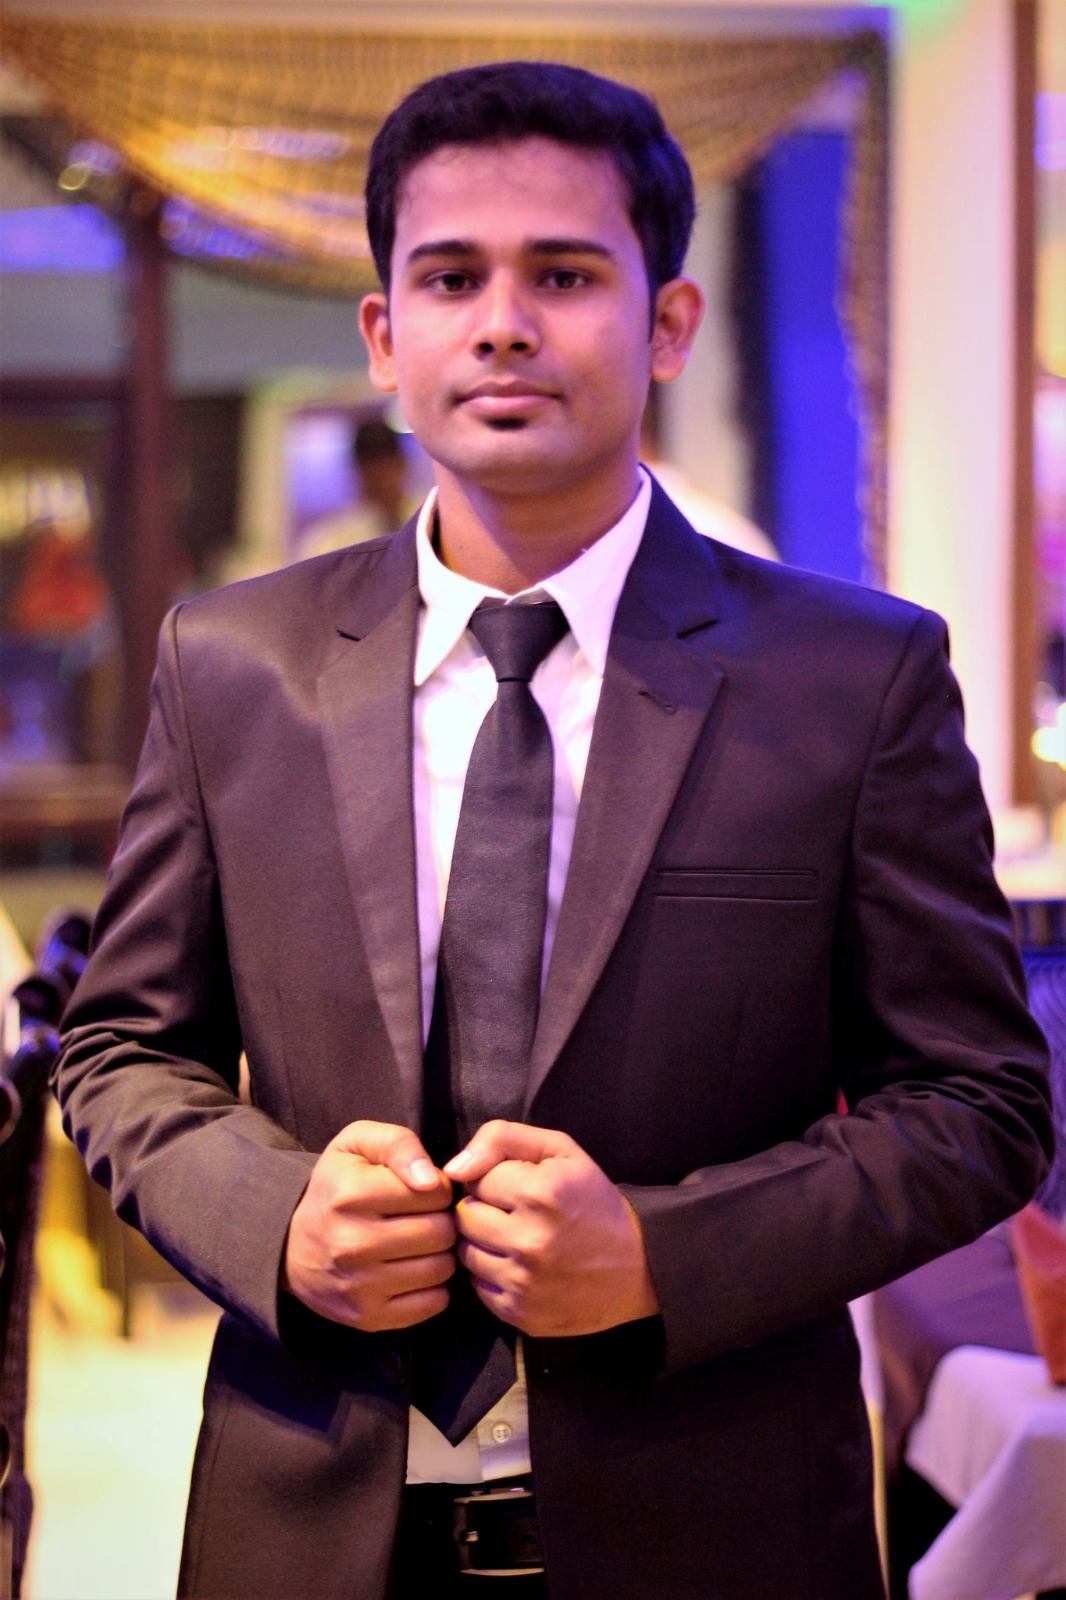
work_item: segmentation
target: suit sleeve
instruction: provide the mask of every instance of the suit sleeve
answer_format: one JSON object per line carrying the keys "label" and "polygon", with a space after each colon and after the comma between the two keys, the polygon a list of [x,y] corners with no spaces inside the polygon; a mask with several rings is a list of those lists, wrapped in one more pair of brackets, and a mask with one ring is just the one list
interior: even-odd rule
{"label": "suit sleeve", "polygon": [[176,639],[177,612],[163,626],[147,737],[93,938],[93,951],[65,1022],[54,1082],[67,1128],[94,1179],[110,1190],[116,1210],[212,1299],[273,1337],[278,1337],[278,1272],[289,1219],[307,1183],[315,1158],[263,1113],[239,1100],[237,1092],[240,1033],[230,975],[216,868],[185,720]]}
{"label": "suit sleeve", "polygon": [[948,663],[943,622],[926,612],[916,623],[880,709],[855,806],[849,863],[839,910],[833,1001],[837,1028],[836,1069],[851,1114],[824,1116],[801,1136],[741,1160],[694,1172],[675,1187],[624,1187],[640,1218],[666,1335],[666,1371],[676,1371],[800,1326],[972,1239],[1027,1203],[1044,1170],[1051,1141],[1043,1040],[1025,1005],[1024,980],[1005,905],[991,871],[991,831],[974,760],[964,743],[960,693]]}

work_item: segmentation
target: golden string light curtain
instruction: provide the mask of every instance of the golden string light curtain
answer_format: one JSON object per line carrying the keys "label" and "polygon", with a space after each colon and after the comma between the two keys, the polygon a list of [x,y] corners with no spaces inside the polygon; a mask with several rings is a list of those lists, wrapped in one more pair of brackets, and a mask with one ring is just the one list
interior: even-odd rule
{"label": "golden string light curtain", "polygon": [[882,38],[871,33],[785,39],[533,33],[361,32],[294,28],[45,21],[5,7],[0,11],[5,47],[77,133],[117,152],[129,171],[176,201],[165,224],[177,249],[195,250],[198,237],[221,264],[304,288],[355,294],[375,282],[363,218],[362,191],[370,142],[385,115],[412,86],[435,73],[490,60],[548,59],[571,63],[629,83],[653,95],[703,187],[733,178],[764,150],[820,87],[847,70],[860,76],[865,91],[855,138],[843,226],[845,271],[843,309],[861,405],[864,448],[863,485],[867,556],[874,573],[883,571],[885,522],[887,62]]}

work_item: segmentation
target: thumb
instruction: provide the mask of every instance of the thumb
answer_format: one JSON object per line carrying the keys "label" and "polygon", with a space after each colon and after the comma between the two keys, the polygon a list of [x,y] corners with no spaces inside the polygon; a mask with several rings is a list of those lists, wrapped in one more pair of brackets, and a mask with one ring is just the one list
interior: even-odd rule
{"label": "thumb", "polygon": [[332,1140],[329,1148],[359,1157],[371,1164],[386,1167],[409,1188],[418,1192],[430,1191],[441,1182],[440,1176],[417,1135],[411,1130],[400,1125],[364,1120],[348,1124]]}
{"label": "thumb", "polygon": [[464,1183],[476,1182],[503,1161],[516,1160],[537,1163],[553,1157],[571,1156],[578,1148],[568,1134],[521,1123],[495,1120],[482,1125],[465,1147],[443,1167],[443,1171],[448,1177]]}

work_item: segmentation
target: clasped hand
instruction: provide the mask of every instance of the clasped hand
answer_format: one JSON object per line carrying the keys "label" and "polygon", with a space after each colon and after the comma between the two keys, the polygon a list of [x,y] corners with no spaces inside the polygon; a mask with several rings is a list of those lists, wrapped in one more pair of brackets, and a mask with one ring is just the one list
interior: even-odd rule
{"label": "clasped hand", "polygon": [[[568,1134],[497,1120],[484,1125],[465,1148],[441,1170],[434,1167],[414,1132],[396,1125],[359,1121],[343,1129],[320,1156],[288,1230],[281,1285],[319,1315],[367,1331],[407,1328],[440,1313],[448,1302],[447,1284],[459,1263],[471,1276],[477,1295],[496,1316],[527,1334],[540,1337],[588,1334],[655,1313],[658,1308],[635,1210],[606,1175]],[[452,1179],[465,1185],[465,1196],[452,1209]]]}

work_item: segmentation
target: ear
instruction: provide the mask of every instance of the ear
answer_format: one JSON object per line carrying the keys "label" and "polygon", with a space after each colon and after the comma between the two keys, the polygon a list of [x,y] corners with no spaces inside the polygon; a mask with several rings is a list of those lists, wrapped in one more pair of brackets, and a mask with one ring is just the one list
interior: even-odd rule
{"label": "ear", "polygon": [[371,383],[381,392],[392,393],[396,391],[397,385],[387,299],[384,293],[376,292],[368,295],[361,302],[359,316],[360,329],[369,353],[369,375]]}
{"label": "ear", "polygon": [[677,278],[661,286],[657,293],[651,339],[651,376],[661,382],[673,381],[685,367],[692,344],[704,313],[704,297],[698,285],[689,278]]}

